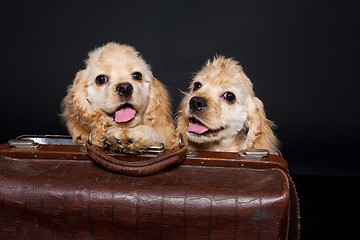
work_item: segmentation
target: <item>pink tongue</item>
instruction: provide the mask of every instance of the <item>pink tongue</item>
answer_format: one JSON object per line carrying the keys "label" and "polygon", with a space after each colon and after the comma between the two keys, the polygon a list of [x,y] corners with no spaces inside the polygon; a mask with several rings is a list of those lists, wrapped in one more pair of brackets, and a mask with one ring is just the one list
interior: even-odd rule
{"label": "pink tongue", "polygon": [[199,123],[189,123],[188,128],[188,132],[193,132],[198,134],[202,134],[209,130],[208,128],[203,125]]}
{"label": "pink tongue", "polygon": [[122,123],[123,122],[127,122],[134,118],[136,113],[136,112],[133,108],[129,107],[125,107],[127,108],[122,108],[119,110],[115,112],[115,121],[118,122]]}

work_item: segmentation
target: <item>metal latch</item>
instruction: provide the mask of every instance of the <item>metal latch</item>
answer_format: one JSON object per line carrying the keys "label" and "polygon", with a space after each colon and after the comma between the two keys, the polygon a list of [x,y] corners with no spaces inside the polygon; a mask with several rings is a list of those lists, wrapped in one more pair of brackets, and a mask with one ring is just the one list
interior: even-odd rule
{"label": "metal latch", "polygon": [[265,149],[247,149],[243,150],[238,153],[238,157],[241,158],[256,158],[256,159],[265,157],[269,156],[270,153],[269,150]]}
{"label": "metal latch", "polygon": [[160,154],[164,152],[165,150],[165,148],[164,144],[160,143],[162,144],[157,145],[157,146],[155,145],[148,148],[142,150],[141,153],[148,154]]}
{"label": "metal latch", "polygon": [[[116,153],[131,154],[136,154],[134,155],[143,154],[153,154],[158,155],[164,152],[165,151],[165,147],[163,143],[157,143],[157,144],[144,149],[142,149],[136,152],[130,152],[125,149],[120,150]],[[116,141],[119,145],[123,145],[123,144],[120,139],[117,139]],[[128,140],[132,142],[134,140]],[[90,141],[90,138],[89,139]]]}
{"label": "metal latch", "polygon": [[67,135],[24,135],[17,137],[16,140],[32,140],[36,143],[40,144],[41,145],[79,145],[79,143],[73,142],[71,136]]}
{"label": "metal latch", "polygon": [[[187,157],[195,157],[197,154],[198,153],[194,150],[187,149]],[[182,148],[185,146],[185,143],[184,143],[182,134],[180,132],[179,137],[179,147]]]}
{"label": "metal latch", "polygon": [[9,146],[16,149],[35,149],[39,147],[39,143],[36,142],[32,140],[24,139],[13,139],[8,141]]}

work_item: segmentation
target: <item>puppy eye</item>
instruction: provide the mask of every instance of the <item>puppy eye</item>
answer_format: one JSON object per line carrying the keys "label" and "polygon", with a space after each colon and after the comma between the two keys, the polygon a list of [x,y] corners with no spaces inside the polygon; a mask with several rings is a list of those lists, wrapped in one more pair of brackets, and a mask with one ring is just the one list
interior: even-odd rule
{"label": "puppy eye", "polygon": [[235,101],[236,97],[234,96],[236,95],[231,92],[227,92],[225,93],[224,93],[222,97],[226,100],[231,103]]}
{"label": "puppy eye", "polygon": [[202,84],[198,82],[195,82],[193,87],[193,91],[195,91],[201,88],[202,86]]}
{"label": "puppy eye", "polygon": [[142,74],[139,72],[135,72],[132,74],[132,78],[135,80],[142,80]]}
{"label": "puppy eye", "polygon": [[100,75],[96,77],[96,83],[99,85],[101,85],[107,82],[108,80],[108,78],[104,75]]}

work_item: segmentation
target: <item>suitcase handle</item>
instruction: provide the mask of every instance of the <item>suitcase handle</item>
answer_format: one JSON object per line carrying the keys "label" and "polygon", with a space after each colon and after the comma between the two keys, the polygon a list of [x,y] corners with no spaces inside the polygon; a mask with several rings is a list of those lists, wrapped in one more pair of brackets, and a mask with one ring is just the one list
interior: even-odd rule
{"label": "suitcase handle", "polygon": [[111,156],[106,153],[99,147],[90,143],[91,142],[86,142],[86,150],[88,155],[97,163],[101,166],[110,171],[126,175],[135,176],[143,176],[155,173],[178,163],[179,163],[185,159],[187,153],[185,145],[180,143],[177,147],[171,149],[167,149],[161,154],[148,160],[137,161],[133,162],[120,160]]}

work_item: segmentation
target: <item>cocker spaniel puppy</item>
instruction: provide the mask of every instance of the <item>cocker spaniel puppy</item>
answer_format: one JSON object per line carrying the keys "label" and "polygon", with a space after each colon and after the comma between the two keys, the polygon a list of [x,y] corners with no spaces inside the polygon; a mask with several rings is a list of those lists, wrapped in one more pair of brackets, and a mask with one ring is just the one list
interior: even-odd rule
{"label": "cocker spaniel puppy", "polygon": [[190,149],[217,151],[233,151],[238,152],[245,149],[267,149],[274,154],[278,154],[277,139],[272,130],[273,123],[266,118],[262,102],[254,95],[252,83],[243,71],[242,67],[234,60],[219,56],[210,61],[196,74],[190,87],[190,92],[186,93],[179,110],[177,118],[177,133],[182,133]]}
{"label": "cocker spaniel puppy", "polygon": [[63,111],[62,116],[74,141],[83,143],[90,138],[91,142],[102,148],[107,148],[114,151],[132,152],[138,152],[151,146],[162,144],[167,148],[171,147],[175,138],[174,122],[172,115],[171,105],[166,89],[158,80],[154,78],[148,65],[133,47],[114,43],[109,43],[89,53],[85,69],[78,72],[72,85],[69,86],[67,95],[62,102]]}

